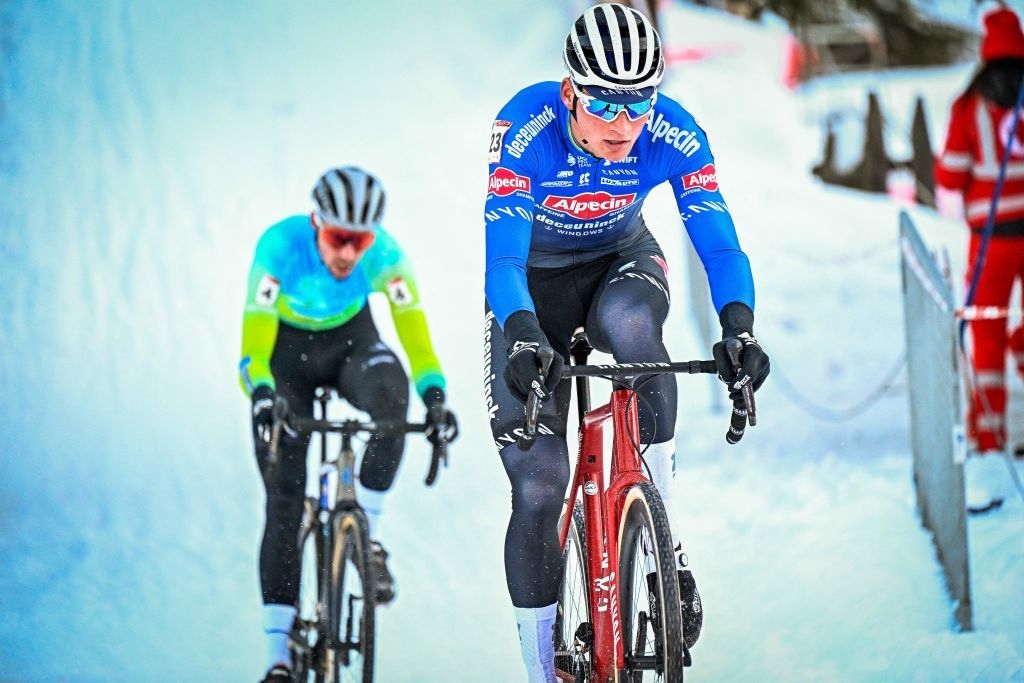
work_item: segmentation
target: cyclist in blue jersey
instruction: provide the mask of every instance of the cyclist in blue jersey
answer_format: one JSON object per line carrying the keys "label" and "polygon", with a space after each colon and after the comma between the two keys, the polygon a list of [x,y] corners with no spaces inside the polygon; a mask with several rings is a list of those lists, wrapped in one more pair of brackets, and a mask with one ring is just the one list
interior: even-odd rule
{"label": "cyclist in blue jersey", "polygon": [[[664,68],[660,38],[644,15],[612,2],[587,9],[574,24],[565,42],[564,61],[570,75],[559,82],[542,82],[521,90],[501,109],[492,127],[488,152],[489,180],[485,211],[486,234],[485,395],[493,437],[512,487],[512,510],[505,543],[506,576],[530,681],[555,681],[552,640],[561,561],[556,527],[569,477],[566,425],[570,386],[556,383],[575,327],[584,326],[592,345],[620,362],[669,361],[661,330],[670,306],[667,261],[639,212],[646,195],[658,184],[670,183],[685,228],[705,268],[724,338],[711,350],[734,401],[748,382],[758,389],[769,372],[769,360],[753,335],[754,286],[748,259],[740,247],[729,209],[721,194],[707,137],[690,112],[657,90]],[[674,375],[662,375],[646,381],[638,391],[641,437],[655,484],[672,519],[671,480],[675,471],[674,439],[677,393]],[[686,644],[695,643],[703,621],[700,599],[682,547],[676,537]],[[514,442],[523,425],[525,394],[538,377],[544,378],[539,437],[530,451],[521,452]],[[734,337],[743,343],[738,371],[731,365],[723,342]]]}
{"label": "cyclist in blue jersey", "polygon": [[[260,550],[260,575],[269,661],[264,683],[286,683],[292,681],[289,637],[296,614],[300,574],[299,534],[306,486],[306,460],[309,436],[282,434],[279,462],[268,468],[269,441],[275,395],[285,397],[293,415],[312,418],[315,388],[333,386],[341,397],[376,420],[406,420],[410,382],[397,356],[379,337],[368,304],[368,296],[376,291],[387,296],[399,338],[409,360],[415,387],[427,409],[428,435],[432,442],[457,430],[454,414],[445,405],[445,379],[435,355],[410,264],[396,240],[380,227],[386,197],[378,179],[355,167],[328,169],[313,188],[313,213],[290,217],[270,227],[259,240],[251,270],[243,323],[240,382],[252,402],[252,424],[256,455],[266,490],[266,522]],[[375,437],[370,440],[360,462],[357,496],[368,520],[379,604],[394,598],[394,583],[380,539],[381,519],[387,492],[394,481],[404,448],[404,437]]]}

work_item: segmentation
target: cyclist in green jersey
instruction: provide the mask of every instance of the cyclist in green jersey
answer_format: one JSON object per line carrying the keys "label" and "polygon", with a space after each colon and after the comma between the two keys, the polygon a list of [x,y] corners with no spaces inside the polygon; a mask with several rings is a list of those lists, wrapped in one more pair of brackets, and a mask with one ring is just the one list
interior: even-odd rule
{"label": "cyclist in green jersey", "polygon": [[[292,216],[270,227],[259,240],[250,273],[243,323],[240,380],[252,403],[252,421],[255,449],[266,492],[266,522],[260,550],[260,574],[269,662],[265,683],[290,682],[289,635],[296,612],[300,567],[298,539],[306,487],[306,460],[309,438],[282,433],[278,463],[267,468],[274,396],[283,396],[295,416],[312,417],[315,388],[332,385],[341,397],[376,420],[405,420],[409,401],[408,378],[397,356],[380,339],[368,305],[368,296],[376,291],[387,296],[395,327],[411,367],[413,383],[427,409],[432,441],[456,429],[455,415],[446,407],[445,379],[431,343],[416,283],[407,257],[394,238],[380,227],[385,201],[384,189],[377,179],[356,167],[330,169],[320,177],[312,193],[314,209],[309,215]],[[372,437],[361,461],[356,493],[369,522],[380,603],[394,598],[394,581],[387,565],[388,554],[380,543],[381,518],[387,491],[393,483],[404,447],[404,437]]]}

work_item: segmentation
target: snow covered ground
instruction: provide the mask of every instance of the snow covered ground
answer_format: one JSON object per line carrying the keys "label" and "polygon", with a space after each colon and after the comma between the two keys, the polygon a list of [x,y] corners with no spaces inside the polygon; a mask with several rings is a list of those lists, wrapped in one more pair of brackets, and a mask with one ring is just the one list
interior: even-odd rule
{"label": "snow covered ground", "polygon": [[[256,563],[263,496],[250,451],[246,405],[235,379],[244,283],[255,240],[267,224],[305,208],[309,185],[328,164],[358,163],[378,172],[390,189],[387,224],[414,256],[436,342],[464,430],[451,464],[434,491],[421,487],[428,449],[411,441],[385,525],[402,597],[380,616],[379,681],[522,680],[501,558],[509,488],[490,441],[480,395],[483,149],[494,113],[520,86],[562,76],[559,52],[568,14],[558,3],[260,2],[65,2],[0,3],[0,261],[9,302],[2,311],[0,467],[0,681],[253,681],[263,673]],[[816,404],[850,405],[873,389],[903,351],[896,236],[898,206],[887,199],[820,186],[807,172],[820,155],[819,96],[780,88],[781,34],[712,13],[671,5],[663,18],[669,44],[735,44],[734,51],[672,73],[665,88],[695,112],[711,138],[723,186],[758,278],[758,333],[773,359],[773,376],[758,395],[762,421],[737,448],[724,445],[725,418],[711,413],[706,380],[681,380],[679,514],[707,608],[705,628],[688,681],[1024,681],[1024,506],[1013,500],[1000,513],[970,521],[976,632],[956,635],[929,539],[915,517],[910,471],[905,378],[856,420],[832,424],[809,417],[783,388],[786,379]],[[704,357],[684,308],[680,229],[668,193],[658,191],[644,211],[677,268],[675,305],[667,336],[674,357]],[[902,102],[917,88],[952,98],[965,72],[952,69],[885,81]],[[924,237],[962,260],[962,226],[915,209]]]}

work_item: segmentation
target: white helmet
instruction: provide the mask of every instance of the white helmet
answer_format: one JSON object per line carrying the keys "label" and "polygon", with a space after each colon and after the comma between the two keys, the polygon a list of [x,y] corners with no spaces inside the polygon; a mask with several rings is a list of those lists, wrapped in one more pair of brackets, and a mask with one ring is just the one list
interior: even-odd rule
{"label": "white helmet", "polygon": [[591,6],[575,22],[566,39],[564,54],[564,61],[572,81],[581,86],[594,86],[614,90],[644,90],[657,87],[663,79],[664,62],[660,37],[648,19],[638,11],[616,2]]}
{"label": "white helmet", "polygon": [[385,204],[385,194],[382,184],[372,175],[356,167],[349,166],[342,168],[333,168],[327,171],[320,177],[311,194],[317,213],[322,221],[354,231],[372,231],[381,221]]}

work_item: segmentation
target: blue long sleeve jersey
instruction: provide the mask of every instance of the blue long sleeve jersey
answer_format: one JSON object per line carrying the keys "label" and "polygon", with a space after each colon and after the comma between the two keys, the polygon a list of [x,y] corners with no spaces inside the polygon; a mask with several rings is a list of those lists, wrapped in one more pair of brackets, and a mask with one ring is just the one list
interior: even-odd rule
{"label": "blue long sleeve jersey", "polygon": [[559,82],[542,82],[523,89],[504,106],[493,125],[488,152],[489,176],[485,213],[486,231],[485,297],[503,328],[506,318],[517,310],[535,311],[527,286],[526,267],[560,267],[589,261],[620,250],[650,235],[639,213],[644,199],[653,188],[667,180],[672,187],[683,224],[705,268],[716,310],[735,300],[754,308],[754,288],[749,262],[740,247],[731,215],[718,187],[714,160],[705,134],[689,111],[661,93],[646,125],[627,158],[617,163],[590,156],[573,138],[569,123],[570,113],[561,101]]}

